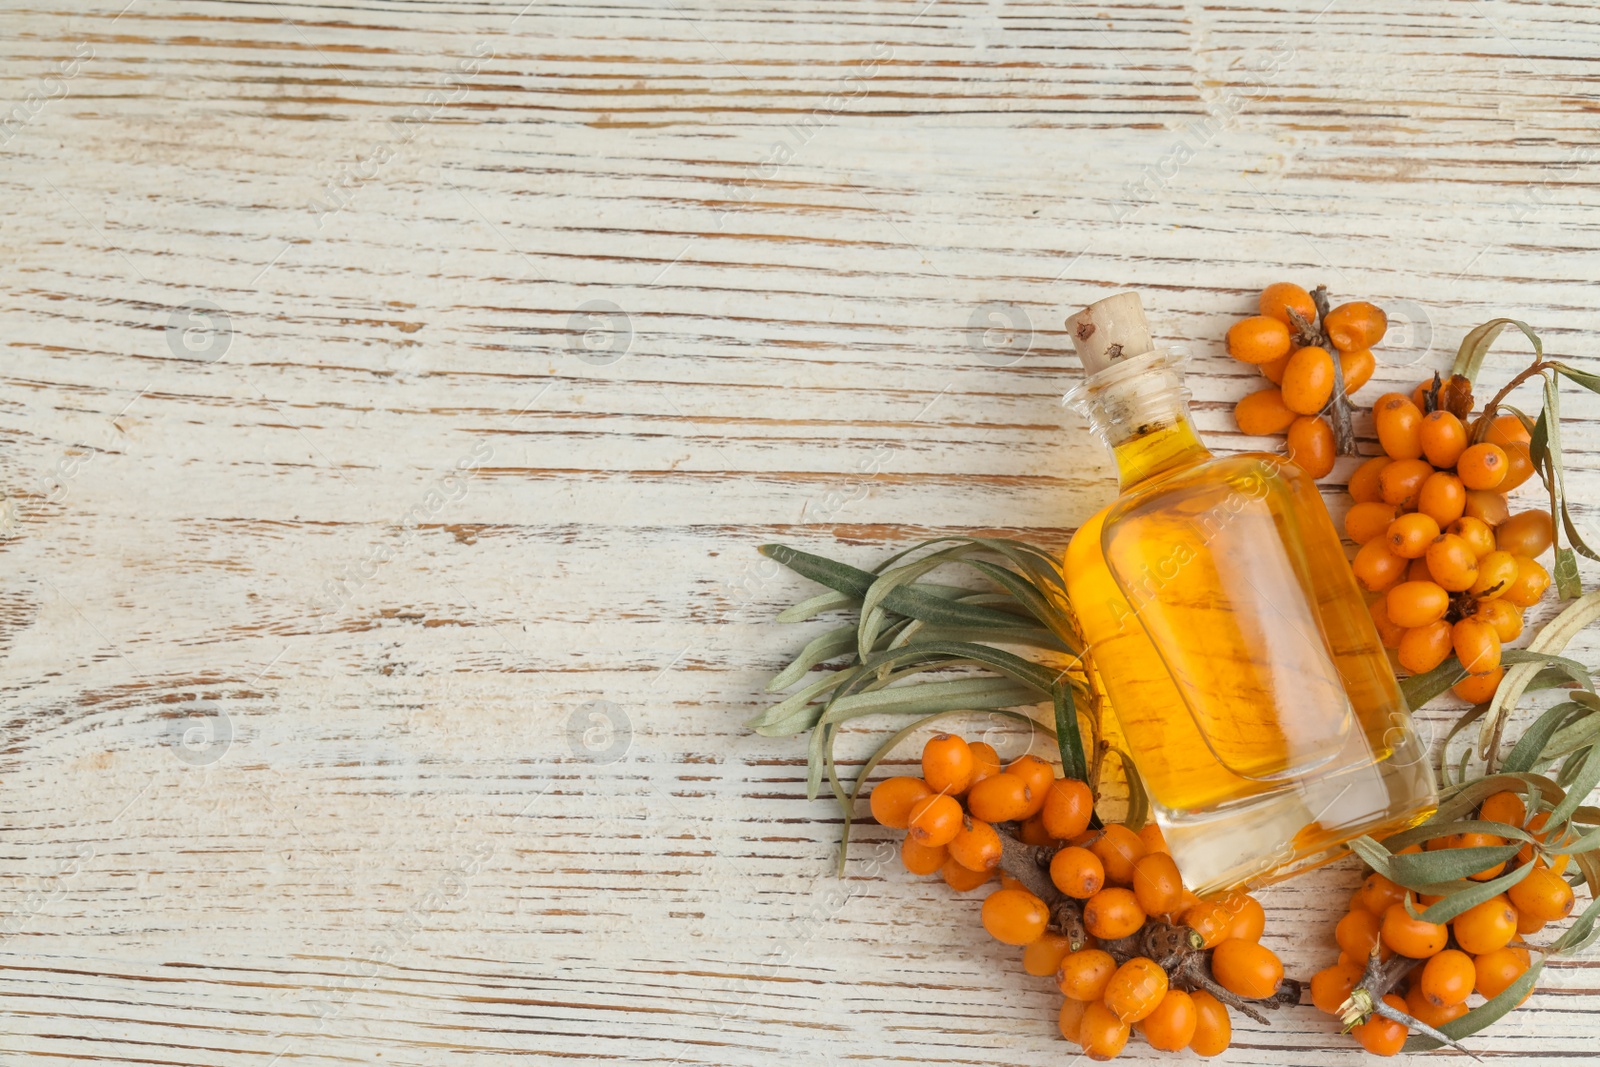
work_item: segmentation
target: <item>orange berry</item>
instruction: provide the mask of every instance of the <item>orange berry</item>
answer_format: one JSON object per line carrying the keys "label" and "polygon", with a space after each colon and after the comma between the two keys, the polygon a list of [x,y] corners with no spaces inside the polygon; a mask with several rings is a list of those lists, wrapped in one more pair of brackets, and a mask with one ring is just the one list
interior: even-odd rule
{"label": "orange berry", "polygon": [[1113,975],[1104,993],[1104,1003],[1120,1020],[1132,1024],[1140,1021],[1152,1014],[1168,990],[1168,979],[1164,970],[1152,960],[1144,957],[1135,957],[1122,964]]}
{"label": "orange berry", "polygon": [[1170,855],[1170,849],[1158,824],[1153,820],[1149,820],[1136,834],[1145,845],[1147,853],[1161,853]]}
{"label": "orange berry", "polygon": [[1069,846],[1057,851],[1050,863],[1050,874],[1052,881],[1061,892],[1076,899],[1085,900],[1099,892],[1104,886],[1104,867],[1098,856],[1081,847]]}
{"label": "orange berry", "polygon": [[1307,324],[1315,324],[1317,317],[1316,306],[1310,294],[1303,288],[1292,283],[1278,282],[1267,286],[1262,292],[1259,299],[1259,311],[1261,315],[1283,323],[1287,326],[1293,325],[1288,313],[1292,308]]}
{"label": "orange berry", "polygon": [[1240,400],[1235,407],[1235,420],[1241,432],[1253,436],[1266,436],[1285,432],[1298,414],[1286,405],[1281,389],[1270,387],[1250,394]]}
{"label": "orange berry", "polygon": [[1447,1005],[1434,1005],[1427,1000],[1419,983],[1413,982],[1405,997],[1406,1011],[1422,1023],[1437,1028],[1465,1014],[1469,1009],[1466,1003],[1460,1002]]}
{"label": "orange berry", "polygon": [[1495,528],[1497,547],[1514,554],[1536,559],[1550,548],[1553,541],[1553,526],[1549,513],[1542,510],[1529,510],[1511,516]]}
{"label": "orange berry", "polygon": [[1457,473],[1468,490],[1493,490],[1500,486],[1509,467],[1505,451],[1499,446],[1485,442],[1470,446],[1460,456],[1456,466]]}
{"label": "orange berry", "polygon": [[1485,673],[1470,675],[1452,687],[1452,693],[1459,698],[1473,704],[1482,704],[1490,701],[1504,676],[1504,666]]}
{"label": "orange berry", "polygon": [[1516,577],[1508,586],[1499,598],[1520,607],[1531,607],[1542,598],[1550,583],[1550,576],[1543,566],[1535,561],[1524,556],[1515,556],[1519,572]]}
{"label": "orange berry", "polygon": [[1149,915],[1169,913],[1175,908],[1182,895],[1182,882],[1177,866],[1170,855],[1163,853],[1148,853],[1135,862],[1132,885],[1137,901],[1144,912]]}
{"label": "orange berry", "polygon": [[922,756],[923,779],[933,791],[955,796],[965,792],[971,781],[974,762],[969,745],[959,736],[940,732],[926,742]]}
{"label": "orange berry", "polygon": [[1051,764],[1035,756],[1025,754],[1006,767],[1005,773],[1021,778],[1027,783],[1029,795],[1028,806],[1023,817],[1030,817],[1039,813],[1042,809],[1055,779],[1054,770]]}
{"label": "orange berry", "polygon": [[1232,909],[1233,919],[1228,934],[1229,938],[1247,941],[1258,941],[1264,932],[1265,914],[1262,905],[1254,897],[1242,895],[1237,907]]}
{"label": "orange berry", "polygon": [[1146,853],[1144,842],[1123,824],[1115,823],[1106,826],[1099,836],[1087,846],[1103,863],[1108,881],[1128,886],[1133,880],[1134,866]]}
{"label": "orange berry", "polygon": [[1502,492],[1510,492],[1526,482],[1535,472],[1530,452],[1531,435],[1515,414],[1498,415],[1492,422],[1485,438],[1487,442],[1501,447],[1507,455],[1507,470],[1504,478],[1497,487]]}
{"label": "orange berry", "polygon": [[1491,528],[1497,527],[1510,516],[1505,496],[1501,493],[1493,490],[1467,490],[1464,510],[1464,515],[1482,522]]}
{"label": "orange berry", "polygon": [[[1382,1056],[1393,1056],[1399,1053],[1404,1044],[1408,1031],[1405,1025],[1385,1017],[1374,1014],[1366,1022],[1352,1028],[1350,1032],[1370,1054]],[[1406,1011],[1405,1001],[1393,993],[1382,996],[1384,1003],[1400,1011]]]}
{"label": "orange berry", "polygon": [[1197,991],[1190,994],[1196,1013],[1196,1029],[1189,1046],[1190,1050],[1203,1057],[1216,1056],[1227,1049],[1231,1041],[1231,1021],[1226,1007],[1212,995],[1203,991]]}
{"label": "orange berry", "polygon": [[1545,923],[1559,920],[1570,914],[1575,904],[1574,891],[1564,878],[1547,868],[1535,867],[1523,880],[1509,889],[1507,894],[1520,915]]}
{"label": "orange berry", "polygon": [[905,776],[897,776],[878,783],[873,789],[869,799],[870,809],[875,820],[883,826],[895,829],[907,829],[912,806],[932,794],[933,790],[920,778]]}
{"label": "orange berry", "polygon": [[1283,979],[1283,965],[1271,950],[1255,942],[1229,938],[1223,941],[1213,950],[1212,967],[1214,978],[1225,988],[1243,997],[1258,998],[1268,997],[1276,992]]}
{"label": "orange berry", "polygon": [[1289,355],[1291,344],[1289,329],[1283,322],[1264,316],[1254,316],[1241,320],[1228,330],[1226,340],[1228,353],[1240,361],[1259,365]]}
{"label": "orange berry", "polygon": [[1020,823],[1017,837],[1024,843],[1041,847],[1053,847],[1058,844],[1057,840],[1048,833],[1044,826],[1041,814],[1036,813]]}
{"label": "orange berry", "polygon": [[1306,415],[1316,414],[1326,406],[1332,395],[1334,384],[1334,368],[1332,356],[1323,348],[1309,345],[1292,352],[1284,373],[1281,389],[1283,402],[1293,411]]}
{"label": "orange berry", "polygon": [[1478,577],[1468,591],[1470,595],[1481,600],[1498,598],[1507,590],[1520,572],[1515,556],[1507,551],[1495,550],[1480,558],[1478,566]]}
{"label": "orange berry", "polygon": [[1380,476],[1382,469],[1392,461],[1386,456],[1376,456],[1368,459],[1351,475],[1347,488],[1348,493],[1355,503],[1381,502]]}
{"label": "orange berry", "polygon": [[1135,932],[1143,925],[1146,916],[1132,891],[1121,887],[1109,887],[1101,890],[1087,899],[1083,907],[1083,919],[1088,932],[1102,940],[1110,940],[1126,936]]}
{"label": "orange berry", "polygon": [[1117,967],[1115,960],[1105,951],[1094,948],[1085,948],[1068,954],[1061,962],[1057,974],[1059,990],[1068,998],[1084,1001],[1099,1001]]}
{"label": "orange berry", "polygon": [[949,853],[957,862],[973,871],[987,871],[999,866],[1003,846],[999,834],[986,822],[966,817],[960,829],[947,845]]}
{"label": "orange berry", "polygon": [[992,746],[984,742],[973,742],[968,746],[974,761],[973,773],[970,785],[999,773],[1001,764],[996,751]]}
{"label": "orange berry", "polygon": [[1028,782],[1021,777],[1002,772],[975,782],[968,790],[967,799],[968,809],[974,817],[990,823],[1022,820],[1030,814],[1033,801]]}
{"label": "orange berry", "polygon": [[1190,994],[1181,990],[1169,988],[1158,1005],[1139,1025],[1139,1029],[1153,1049],[1165,1051],[1179,1051],[1188,1046],[1194,1035],[1197,1023],[1197,1012]]}
{"label": "orange berry", "polygon": [[1395,459],[1380,472],[1380,491],[1385,502],[1398,506],[1404,511],[1413,509],[1417,506],[1422,486],[1435,472],[1433,467],[1424,459]]}
{"label": "orange berry", "polygon": [[988,895],[982,907],[981,920],[986,932],[1003,943],[1019,946],[1030,944],[1044,934],[1049,917],[1049,910],[1042,900],[1026,890],[1001,888]]}
{"label": "orange berry", "polygon": [[1389,589],[1386,595],[1387,617],[1396,626],[1406,628],[1422,626],[1443,618],[1449,607],[1449,594],[1433,581],[1405,581]]}
{"label": "orange berry", "polygon": [[1369,605],[1369,612],[1376,627],[1383,647],[1389,649],[1397,649],[1406,629],[1393,622],[1388,616],[1387,611],[1386,596],[1380,596]]}
{"label": "orange berry", "polygon": [[1327,421],[1315,415],[1303,415],[1295,420],[1289,427],[1287,435],[1287,456],[1313,478],[1323,478],[1332,471],[1336,454],[1333,432]]}
{"label": "orange berry", "polygon": [[1406,891],[1394,882],[1381,874],[1374,872],[1366,877],[1360,890],[1361,904],[1364,909],[1381,918],[1390,906],[1404,900]]}
{"label": "orange berry", "polygon": [[1483,674],[1499,668],[1502,651],[1499,637],[1493,626],[1479,619],[1468,617],[1457,622],[1452,629],[1452,642],[1455,653],[1465,669],[1471,674]]}
{"label": "orange berry", "polygon": [[1363,586],[1370,591],[1377,592],[1385,591],[1404,577],[1408,561],[1390,551],[1384,538],[1376,537],[1364,543],[1351,564],[1354,575]]}
{"label": "orange berry", "polygon": [[1382,310],[1369,302],[1353,301],[1331,309],[1324,317],[1323,327],[1334,346],[1341,351],[1352,351],[1371,348],[1380,342],[1387,330],[1387,318]]}
{"label": "orange berry", "polygon": [[1440,534],[1426,549],[1427,564],[1434,581],[1450,592],[1466,591],[1477,578],[1478,562],[1470,544],[1461,536],[1454,534]]}
{"label": "orange berry", "polygon": [[1286,355],[1280,358],[1256,365],[1266,379],[1275,385],[1281,385],[1284,373],[1290,359],[1290,355]]}
{"label": "orange berry", "polygon": [[1420,512],[1411,512],[1399,516],[1391,523],[1386,532],[1389,549],[1393,553],[1406,559],[1417,559],[1424,556],[1429,545],[1441,532],[1436,521],[1429,516]]}
{"label": "orange berry", "polygon": [[1480,560],[1496,550],[1494,529],[1484,522],[1469,516],[1463,516],[1448,526],[1445,531],[1465,541],[1476,559]]}
{"label": "orange berry", "polygon": [[912,805],[908,823],[908,836],[922,844],[930,846],[947,845],[962,828],[964,813],[959,802],[952,796],[935,794],[918,801]]}
{"label": "orange berry", "polygon": [[1080,1036],[1081,1022],[1088,1005],[1084,1001],[1069,999],[1064,1000],[1058,1014],[1058,1028],[1064,1039],[1075,1044],[1080,1044]]}
{"label": "orange berry", "polygon": [[1503,595],[1491,600],[1478,602],[1473,615],[1491,624],[1495,629],[1503,644],[1514,640],[1521,634],[1523,627],[1523,613],[1520,607],[1505,600]]}
{"label": "orange berry", "polygon": [[1355,503],[1345,515],[1344,524],[1346,535],[1358,545],[1364,545],[1375,538],[1385,536],[1388,529],[1399,516],[1399,507],[1379,501]]}
{"label": "orange berry", "polygon": [[1471,992],[1476,979],[1472,957],[1459,949],[1445,949],[1429,959],[1422,968],[1418,984],[1424,998],[1436,1007],[1463,1003]]}
{"label": "orange berry", "polygon": [[1095,1060],[1109,1060],[1120,1054],[1127,1042],[1130,1032],[1129,1025],[1119,1020],[1103,1003],[1095,1002],[1087,1005],[1079,1025],[1079,1042],[1089,1058]]}
{"label": "orange berry", "polygon": [[1448,622],[1440,620],[1423,626],[1408,629],[1401,639],[1397,652],[1400,665],[1413,674],[1425,673],[1438,666],[1449,656],[1452,646],[1452,629]]}
{"label": "orange berry", "polygon": [[1425,479],[1417,495],[1416,506],[1418,510],[1432,518],[1442,529],[1463,516],[1466,502],[1466,491],[1458,478],[1449,472],[1439,471]]}
{"label": "orange berry", "polygon": [[1527,810],[1524,801],[1516,792],[1504,791],[1494,794],[1484,800],[1479,809],[1479,818],[1488,821],[1500,822],[1515,827],[1522,827]]}
{"label": "orange berry", "polygon": [[940,868],[940,873],[948,886],[953,890],[961,893],[970,892],[991,881],[995,873],[994,869],[978,870],[970,869],[957,861],[954,857],[947,854],[946,858]]}
{"label": "orange berry", "polygon": [[900,852],[903,865],[910,873],[918,875],[930,875],[939,871],[948,857],[945,845],[930,846],[922,843],[908,835],[902,842]]}
{"label": "orange berry", "polygon": [[1476,991],[1486,998],[1493,999],[1516,982],[1527,970],[1532,962],[1527,949],[1510,946],[1476,956],[1474,962]]}
{"label": "orange berry", "polygon": [[1347,953],[1351,958],[1363,960],[1370,956],[1375,945],[1379,943],[1381,920],[1375,913],[1362,909],[1349,912],[1338,921],[1335,928],[1335,939],[1342,952]]}
{"label": "orange berry", "polygon": [[1185,911],[1182,917],[1183,924],[1193,929],[1201,935],[1204,948],[1213,948],[1228,938],[1232,929],[1233,915],[1219,903],[1214,901],[1201,901]]}
{"label": "orange berry", "polygon": [[1454,467],[1467,447],[1467,431],[1460,419],[1447,410],[1437,410],[1424,416],[1419,433],[1424,454],[1431,465],[1440,469]]}
{"label": "orange berry", "polygon": [[1320,1010],[1328,1014],[1338,1014],[1341,1006],[1364,974],[1364,967],[1352,962],[1335,964],[1320,971],[1312,977],[1310,985],[1313,1004]]}
{"label": "orange berry", "polygon": [[1401,903],[1389,905],[1383,915],[1380,936],[1383,944],[1398,954],[1420,959],[1434,955],[1445,947],[1449,934],[1447,926],[1411,918]]}
{"label": "orange berry", "polygon": [[1352,395],[1370,380],[1375,370],[1375,358],[1370,349],[1360,349],[1348,352],[1339,352],[1340,364],[1346,395]]}
{"label": "orange berry", "polygon": [[1088,826],[1093,814],[1093,794],[1084,782],[1068,777],[1053,780],[1046,793],[1041,813],[1045,829],[1056,839],[1067,840],[1083,832]]}
{"label": "orange berry", "polygon": [[1374,405],[1374,419],[1380,445],[1386,454],[1395,459],[1418,459],[1423,453],[1420,434],[1422,413],[1404,394],[1388,393],[1378,398]]}
{"label": "orange berry", "polygon": [[1071,951],[1069,939],[1063,935],[1047,932],[1038,939],[1025,947],[1022,954],[1023,967],[1026,973],[1035,977],[1048,977],[1056,975],[1062,961]]}

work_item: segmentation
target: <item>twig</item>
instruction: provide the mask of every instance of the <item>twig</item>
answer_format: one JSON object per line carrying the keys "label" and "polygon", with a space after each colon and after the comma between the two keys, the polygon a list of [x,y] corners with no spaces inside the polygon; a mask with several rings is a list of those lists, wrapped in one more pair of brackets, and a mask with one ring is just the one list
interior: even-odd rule
{"label": "twig", "polygon": [[1064,895],[1055,887],[1045,870],[1055,851],[1026,844],[1013,835],[1015,824],[1000,824],[995,827],[1002,843],[1001,870],[1012,877],[1052,908],[1062,900]]}
{"label": "twig", "polygon": [[1330,354],[1334,376],[1333,393],[1323,411],[1330,419],[1334,433],[1336,453],[1348,455],[1357,454],[1356,441],[1351,420],[1352,405],[1347,395],[1339,352],[1332,344],[1324,325],[1330,303],[1326,287],[1319,285],[1310,293],[1317,312],[1316,324],[1310,323],[1294,309],[1288,310],[1293,330],[1293,342],[1297,347],[1318,346]]}

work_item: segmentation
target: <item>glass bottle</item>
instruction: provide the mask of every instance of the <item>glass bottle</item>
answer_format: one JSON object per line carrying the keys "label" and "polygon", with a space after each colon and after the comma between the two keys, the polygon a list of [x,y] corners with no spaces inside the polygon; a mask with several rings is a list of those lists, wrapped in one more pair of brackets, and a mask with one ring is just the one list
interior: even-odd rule
{"label": "glass bottle", "polygon": [[1069,398],[1115,455],[1122,495],[1079,529],[1065,553],[1065,578],[1100,690],[1111,706],[1175,859],[1196,893],[1271,882],[1331,860],[1355,835],[1396,831],[1426,818],[1437,801],[1431,768],[1336,530],[1312,478],[1282,456],[1253,452],[1218,459],[1201,442],[1189,417],[1180,359],[1152,345],[1137,294],[1125,293],[1097,303],[1068,321],[1088,378]]}

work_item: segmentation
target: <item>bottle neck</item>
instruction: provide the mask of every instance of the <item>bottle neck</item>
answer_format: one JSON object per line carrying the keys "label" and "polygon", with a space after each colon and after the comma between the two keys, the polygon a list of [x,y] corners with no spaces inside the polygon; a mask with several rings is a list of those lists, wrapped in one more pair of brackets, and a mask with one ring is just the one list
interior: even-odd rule
{"label": "bottle neck", "polygon": [[1198,437],[1188,411],[1189,391],[1183,386],[1181,359],[1159,350],[1118,364],[1093,376],[1068,397],[1068,402],[1088,417],[1092,428],[1110,450],[1117,465],[1121,489],[1126,490],[1171,471],[1207,459],[1211,454]]}

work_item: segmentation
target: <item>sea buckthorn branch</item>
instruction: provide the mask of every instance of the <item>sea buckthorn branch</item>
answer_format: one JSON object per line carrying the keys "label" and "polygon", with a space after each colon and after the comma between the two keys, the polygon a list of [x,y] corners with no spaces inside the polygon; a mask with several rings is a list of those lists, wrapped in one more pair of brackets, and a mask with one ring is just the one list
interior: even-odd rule
{"label": "sea buckthorn branch", "polygon": [[1356,441],[1351,419],[1352,404],[1347,393],[1341,360],[1323,325],[1331,306],[1326,286],[1321,284],[1310,292],[1317,314],[1315,323],[1310,322],[1294,308],[1286,309],[1295,335],[1294,341],[1299,347],[1316,346],[1334,354],[1332,359],[1333,389],[1325,413],[1330,417],[1334,434],[1335,449],[1339,455],[1357,455]]}
{"label": "sea buckthorn branch", "polygon": [[1344,1031],[1348,1032],[1365,1023],[1374,1015],[1391,1020],[1481,1061],[1480,1057],[1443,1032],[1405,1012],[1391,1006],[1382,999],[1416,967],[1418,961],[1398,954],[1385,961],[1381,958],[1379,945],[1375,943],[1360,981],[1339,1009]]}

